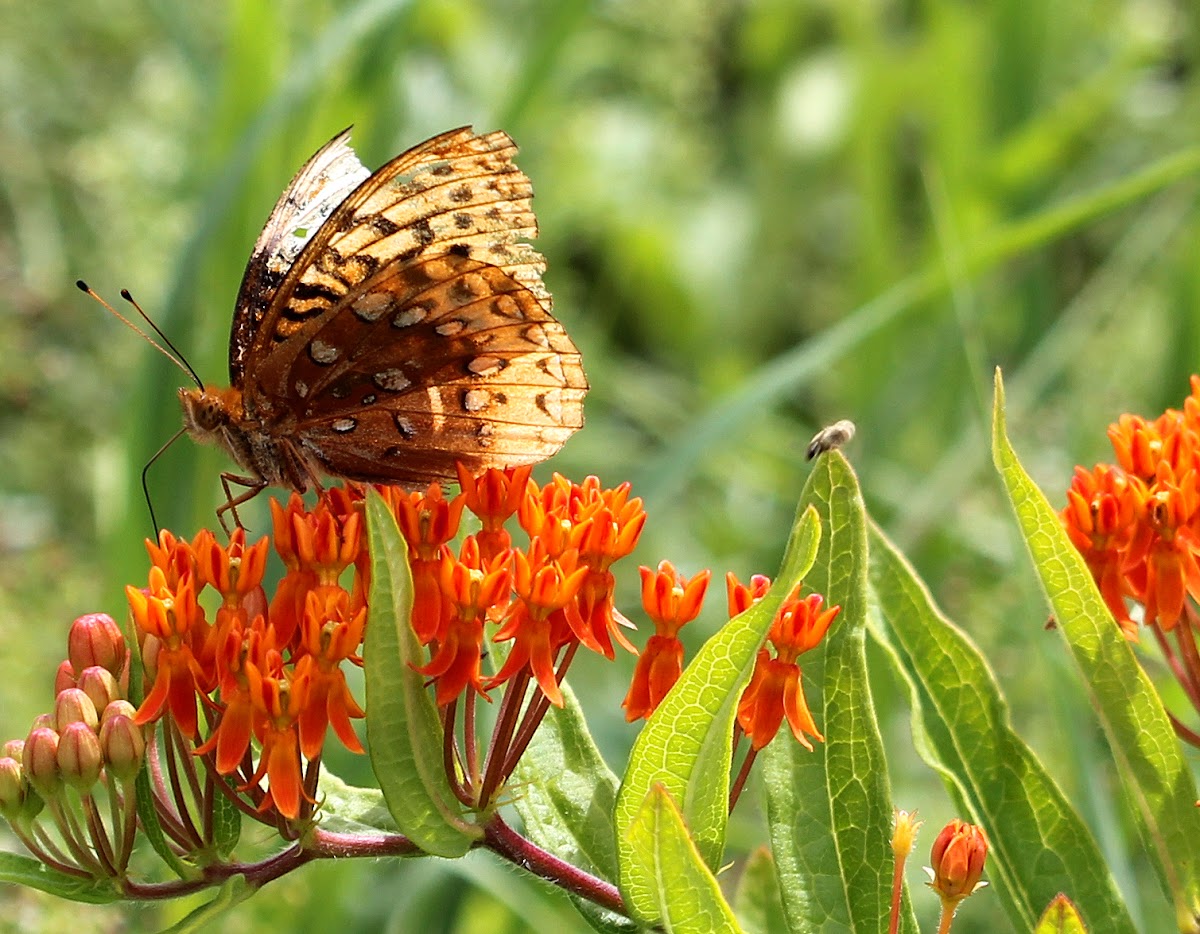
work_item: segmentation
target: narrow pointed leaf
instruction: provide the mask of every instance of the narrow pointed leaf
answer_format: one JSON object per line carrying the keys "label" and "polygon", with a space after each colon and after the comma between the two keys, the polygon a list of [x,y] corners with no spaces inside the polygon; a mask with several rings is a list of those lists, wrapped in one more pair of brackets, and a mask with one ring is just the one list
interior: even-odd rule
{"label": "narrow pointed leaf", "polygon": [[1103,601],[1084,562],[1070,542],[1054,510],[1020,464],[1006,436],[1003,383],[997,369],[995,384],[993,459],[1005,485],[1033,563],[1056,616],[1060,632],[1090,694],[1093,707],[1108,740],[1123,785],[1136,809],[1139,827],[1164,891],[1170,894],[1179,917],[1200,917],[1200,809],[1196,808],[1197,788],[1159,697]]}
{"label": "narrow pointed leaf", "polygon": [[909,689],[915,742],[921,757],[939,772],[956,803],[961,818],[984,827],[991,841],[985,872],[992,885],[974,898],[1000,898],[1015,930],[1031,930],[1043,908],[1058,891],[1071,891],[1086,907],[1098,931],[1131,932],[1135,929],[1100,851],[1082,820],[1026,743],[1012,730],[1004,697],[988,663],[963,632],[943,616],[915,572],[878,529],[872,528],[870,542],[870,577],[876,609],[871,618],[872,634],[891,656],[897,672]]}
{"label": "narrow pointed leaf", "polygon": [[656,878],[645,875],[643,864],[633,862],[628,831],[653,787],[660,783],[679,805],[700,853],[710,867],[718,866],[723,849],[728,807],[729,762],[737,702],[753,670],[755,658],[781,602],[813,566],[821,531],[815,509],[799,510],[779,572],[766,597],[727,624],[705,644],[635,740],[615,810],[620,888],[628,906],[643,923],[655,924],[660,920]]}
{"label": "narrow pointed leaf", "polygon": [[400,831],[426,852],[449,859],[464,854],[483,832],[467,820],[451,789],[443,767],[441,723],[433,701],[413,665],[422,663],[421,648],[411,627],[412,585],[406,546],[392,513],[372,489],[365,500],[371,565],[371,584],[364,656],[368,742],[372,765],[388,808]]}
{"label": "narrow pointed leaf", "polygon": [[72,901],[93,904],[105,904],[119,900],[122,896],[111,883],[77,878],[52,870],[34,858],[20,854],[0,852],[0,883],[5,883],[30,887]]}
{"label": "narrow pointed leaf", "polygon": [[769,848],[762,847],[750,854],[738,883],[734,904],[736,915],[743,930],[748,934],[772,934],[788,930],[775,865]]}
{"label": "narrow pointed leaf", "polygon": [[740,931],[731,908],[724,900],[715,876],[707,866],[685,826],[683,817],[675,803],[661,785],[654,785],[624,834],[631,860],[640,876],[656,880],[653,889],[654,912],[664,930],[677,934],[733,934]]}
{"label": "narrow pointed leaf", "polygon": [[[801,499],[817,512],[823,532],[816,560],[805,580],[805,590],[822,594],[826,605],[843,607],[821,645],[798,658],[803,677],[802,688],[825,740],[810,751],[797,742],[785,724],[760,757],[771,841],[786,916],[792,931],[822,930],[827,926],[860,931],[888,930],[894,864],[889,844],[893,818],[893,804],[879,728],[874,715],[864,650],[867,603],[867,546],[864,507],[857,479],[843,455],[835,450],[817,460]],[[918,930],[910,908],[903,916],[905,932]]]}

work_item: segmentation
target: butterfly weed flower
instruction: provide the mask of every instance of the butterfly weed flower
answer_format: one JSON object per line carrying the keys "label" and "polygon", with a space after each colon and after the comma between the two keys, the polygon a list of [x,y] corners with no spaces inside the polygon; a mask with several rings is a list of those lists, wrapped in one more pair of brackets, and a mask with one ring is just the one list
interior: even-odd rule
{"label": "butterfly weed flower", "polygon": [[650,637],[638,659],[630,688],[623,703],[627,722],[649,717],[682,674],[684,649],[678,637],[679,630],[699,614],[712,573],[706,570],[694,575],[690,580],[681,576],[670,562],[663,560],[655,571],[643,566],[639,568],[642,584],[641,593],[643,609],[655,625],[655,634]]}
{"label": "butterfly weed flower", "polygon": [[480,696],[487,697],[482,672],[486,623],[489,611],[496,606],[507,606],[511,587],[511,553],[505,550],[484,559],[477,536],[468,536],[463,543],[459,557],[455,558],[447,549],[441,563],[438,581],[443,595],[451,608],[449,619],[429,663],[416,670],[436,682],[436,701],[441,706],[448,705],[469,689]]}
{"label": "butterfly weed flower", "polygon": [[412,627],[423,645],[438,638],[448,617],[448,606],[438,581],[443,557],[443,548],[457,533],[465,503],[465,497],[460,495],[446,501],[439,483],[434,483],[424,492],[407,493],[394,487],[386,497],[396,517],[398,526],[408,545],[413,583]]}
{"label": "butterfly weed flower", "polygon": [[[1077,466],[1060,517],[1069,538],[1083,557],[1112,616],[1128,639],[1137,642],[1141,630],[1149,630],[1167,660],[1167,667],[1184,687],[1183,697],[1195,698],[1193,687],[1200,679],[1200,667],[1193,644],[1200,596],[1200,377],[1192,376],[1190,393],[1181,410],[1170,409],[1154,419],[1124,413],[1107,429],[1115,463],[1096,465],[1091,471]],[[1172,719],[1179,737],[1200,746],[1200,736],[1176,718]]]}
{"label": "butterfly weed flower", "polygon": [[[731,789],[730,809],[736,804],[757,753],[774,739],[785,717],[796,740],[811,752],[813,748],[807,737],[824,740],[812,716],[804,696],[798,656],[818,646],[840,610],[840,606],[823,608],[824,598],[818,594],[800,597],[801,584],[797,586],[777,610],[768,631],[767,644],[759,650],[750,680],[738,703],[737,721],[741,734],[749,739],[750,747]],[[757,576],[748,588],[730,574],[727,580],[730,610],[743,611],[764,595],[770,580]]]}

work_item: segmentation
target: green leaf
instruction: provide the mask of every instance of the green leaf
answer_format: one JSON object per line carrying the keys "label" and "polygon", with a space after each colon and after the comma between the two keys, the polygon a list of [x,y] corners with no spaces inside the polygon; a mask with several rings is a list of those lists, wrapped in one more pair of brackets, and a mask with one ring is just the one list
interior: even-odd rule
{"label": "green leaf", "polygon": [[121,896],[111,881],[80,879],[49,868],[34,858],[20,854],[0,852],[0,882],[30,887],[67,900],[92,904],[105,904],[120,900]]}
{"label": "green leaf", "polygon": [[686,827],[680,810],[662,784],[654,784],[623,835],[628,846],[630,865],[635,866],[640,877],[654,880],[652,891],[653,913],[665,930],[677,934],[710,934],[740,931],[732,910],[722,896],[718,882],[707,866]]}
{"label": "green leaf", "polygon": [[396,823],[388,809],[381,790],[371,787],[350,786],[335,774],[323,767],[319,782],[320,816],[322,830],[344,833],[370,833],[379,832],[394,833],[398,831]]}
{"label": "green leaf", "polygon": [[1058,894],[1047,908],[1033,929],[1033,934],[1088,934],[1088,930],[1075,904],[1064,895]]}
{"label": "green leaf", "polygon": [[788,929],[775,865],[770,850],[765,847],[761,847],[750,854],[738,883],[734,904],[737,918],[746,934],[774,934]]}
{"label": "green leaf", "polygon": [[633,862],[628,833],[652,788],[659,783],[682,807],[682,812],[706,864],[717,866],[723,850],[727,818],[730,752],[738,699],[753,670],[755,658],[780,603],[811,569],[820,537],[820,526],[815,509],[799,510],[778,576],[764,598],[710,637],[635,740],[615,809],[620,889],[635,917],[650,925],[660,921],[658,879],[645,875],[645,864]]}
{"label": "green leaf", "polygon": [[451,790],[443,765],[441,721],[434,703],[413,665],[422,662],[422,650],[411,627],[412,585],[405,543],[392,514],[377,492],[368,491],[366,510],[372,573],[368,620],[364,649],[367,734],[372,765],[387,806],[401,832],[424,851],[447,859],[463,855],[484,832],[464,818],[463,809]]}
{"label": "green leaf", "polygon": [[[818,930],[830,925],[845,930],[887,930],[891,903],[893,864],[889,843],[893,819],[893,805],[880,733],[874,713],[864,651],[867,604],[867,551],[865,512],[857,479],[843,455],[835,451],[818,459],[800,500],[816,510],[823,532],[815,563],[805,579],[805,590],[824,595],[826,605],[843,607],[822,644],[799,659],[803,677],[802,688],[825,740],[810,751],[797,742],[785,723],[760,758],[771,842],[790,931]],[[918,930],[910,909],[904,917],[906,931]]]}
{"label": "green leaf", "polygon": [[883,534],[872,527],[870,542],[870,578],[877,609],[871,618],[872,633],[891,656],[898,673],[909,688],[916,745],[923,758],[940,773],[964,819],[985,827],[991,845],[985,869],[1016,930],[1031,930],[1039,912],[1058,891],[1069,891],[1085,905],[1099,931],[1132,932],[1134,927],[1105,862],[1086,826],[1025,742],[1011,728],[1006,704],[993,672],[968,637],[941,614],[923,583]]}
{"label": "green leaf", "polygon": [[[1026,544],[1058,622],[1057,631],[1062,634],[1104,731],[1129,800],[1135,804],[1139,827],[1164,890],[1171,895],[1178,917],[1200,916],[1200,809],[1196,809],[1196,786],[1159,697],[1103,601],[1081,556],[1070,542],[1055,511],[1022,468],[1006,436],[1003,384],[998,369],[995,381],[993,457],[1015,511]],[[1096,914],[1090,926],[1097,931],[1100,918],[1105,930],[1111,929],[1106,915]],[[1089,913],[1093,907],[1075,890],[1067,889]]]}
{"label": "green leaf", "polygon": [[250,886],[243,875],[235,875],[228,878],[221,886],[213,899],[191,911],[183,918],[165,930],[161,934],[190,934],[210,929],[208,925],[230,912],[234,907],[250,898],[258,890],[257,886]]}
{"label": "green leaf", "polygon": [[[231,855],[239,840],[241,829],[241,813],[231,800],[216,788],[212,790],[213,811],[213,841],[217,852],[222,858]],[[219,777],[213,781],[223,781]]]}
{"label": "green leaf", "polygon": [[[524,822],[526,836],[536,844],[583,871],[612,882],[618,874],[612,814],[618,786],[617,779],[602,758],[588,730],[582,711],[570,687],[563,683],[564,707],[551,706],[522,757],[510,786],[515,806]],[[581,914],[597,931],[616,932],[637,929],[633,922],[581,898],[571,896]]]}

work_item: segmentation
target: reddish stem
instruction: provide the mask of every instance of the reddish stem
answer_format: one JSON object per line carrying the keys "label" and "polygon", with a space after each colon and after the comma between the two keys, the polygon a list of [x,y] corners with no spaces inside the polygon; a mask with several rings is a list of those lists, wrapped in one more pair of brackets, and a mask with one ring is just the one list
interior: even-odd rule
{"label": "reddish stem", "polygon": [[628,916],[628,912],[616,886],[592,875],[540,848],[513,830],[496,813],[485,827],[484,844],[494,852],[542,879],[611,911]]}

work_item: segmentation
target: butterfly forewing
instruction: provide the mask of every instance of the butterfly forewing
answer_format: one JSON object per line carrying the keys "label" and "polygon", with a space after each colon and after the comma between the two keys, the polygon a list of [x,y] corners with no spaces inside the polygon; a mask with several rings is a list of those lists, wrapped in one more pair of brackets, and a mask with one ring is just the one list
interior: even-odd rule
{"label": "butterfly forewing", "polygon": [[361,163],[348,144],[349,134],[348,129],[336,136],[315,153],[296,175],[280,197],[253,249],[245,271],[235,306],[230,343],[230,375],[233,386],[241,382],[253,337],[271,305],[278,287],[301,253],[339,204],[371,174]]}
{"label": "butterfly forewing", "polygon": [[277,292],[253,339],[249,353],[269,368],[281,365],[273,359],[278,347],[315,319],[334,314],[344,297],[385,266],[456,249],[478,260],[499,266],[531,290],[549,311],[550,301],[540,278],[545,259],[519,238],[536,236],[529,179],[510,161],[517,148],[503,131],[477,136],[466,128],[433,138],[385,165],[353,191],[339,206],[305,248]]}

